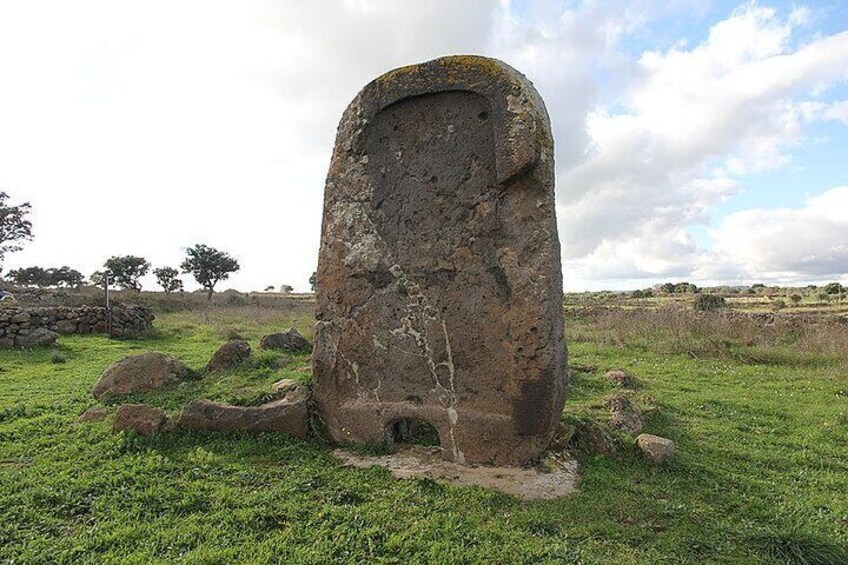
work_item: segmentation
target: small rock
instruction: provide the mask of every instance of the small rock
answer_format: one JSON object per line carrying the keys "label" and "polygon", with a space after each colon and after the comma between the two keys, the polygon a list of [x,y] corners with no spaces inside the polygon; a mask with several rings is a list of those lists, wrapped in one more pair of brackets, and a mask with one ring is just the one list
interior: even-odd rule
{"label": "small rock", "polygon": [[61,320],[56,323],[58,333],[63,335],[67,335],[76,333],[77,328],[77,324],[75,320]]}
{"label": "small rock", "polygon": [[260,339],[260,349],[270,349],[297,352],[311,350],[312,346],[295,328],[289,328],[287,331],[279,333],[269,334]]}
{"label": "small rock", "polygon": [[233,339],[222,345],[213,355],[206,367],[206,370],[211,372],[231,369],[236,367],[249,358],[251,354],[251,349],[249,345],[245,340]]}
{"label": "small rock", "polygon": [[631,388],[633,384],[629,376],[622,370],[618,369],[614,369],[607,372],[605,376],[611,383],[618,387],[623,388]]}
{"label": "small rock", "polygon": [[278,381],[271,385],[272,390],[276,392],[287,392],[299,386],[294,380],[285,378]]}
{"label": "small rock", "polygon": [[304,365],[295,369],[296,372],[303,373],[311,373],[312,369],[311,365]]}
{"label": "small rock", "polygon": [[575,430],[571,438],[569,445],[580,451],[590,454],[599,454],[610,455],[618,452],[618,443],[614,437],[599,423],[593,420],[587,419],[583,419],[575,422]]}
{"label": "small rock", "polygon": [[296,437],[302,438],[308,436],[307,392],[305,387],[295,387],[283,399],[262,405],[245,407],[228,405],[205,400],[194,400],[185,406],[179,419],[179,426],[200,431],[213,431],[284,432]]}
{"label": "small rock", "polygon": [[126,357],[110,365],[102,375],[92,389],[93,396],[99,400],[103,400],[114,395],[151,391],[160,389],[167,385],[188,379],[191,375],[190,369],[174,358],[155,352],[148,352],[138,355]]}
{"label": "small rock", "polygon": [[112,411],[107,407],[94,406],[89,408],[82,414],[78,418],[78,422],[85,423],[90,423],[104,420],[109,414]]}
{"label": "small rock", "polygon": [[30,314],[26,312],[20,312],[12,316],[10,322],[18,324],[29,322],[31,318]]}
{"label": "small rock", "polygon": [[652,463],[659,465],[667,462],[673,455],[675,451],[674,443],[671,440],[657,436],[643,433],[636,438],[636,443],[645,458]]}
{"label": "small rock", "polygon": [[606,408],[610,410],[611,417],[610,422],[610,426],[612,429],[624,432],[634,436],[638,435],[642,430],[644,426],[641,411],[631,403],[630,399],[622,394],[614,394],[607,397],[604,402]]}
{"label": "small rock", "polygon": [[21,348],[46,347],[53,346],[58,338],[59,334],[46,328],[37,328],[25,334],[19,334],[16,340],[16,345]]}
{"label": "small rock", "polygon": [[556,432],[548,448],[555,451],[561,451],[567,449],[568,446],[576,432],[576,428],[574,425],[560,422]]}
{"label": "small rock", "polygon": [[119,407],[117,411],[113,428],[115,432],[130,429],[135,430],[140,436],[149,436],[161,431],[167,421],[166,415],[163,411],[147,405],[141,404],[126,404]]}

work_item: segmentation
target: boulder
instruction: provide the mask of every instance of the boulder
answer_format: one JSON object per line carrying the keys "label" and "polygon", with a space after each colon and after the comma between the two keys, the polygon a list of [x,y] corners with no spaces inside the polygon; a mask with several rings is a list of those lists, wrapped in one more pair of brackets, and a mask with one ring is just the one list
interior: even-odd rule
{"label": "boulder", "polygon": [[607,397],[604,401],[605,406],[611,413],[610,428],[635,436],[642,432],[644,425],[641,412],[638,407],[634,406],[628,397],[622,394],[614,394]]}
{"label": "boulder", "polygon": [[290,328],[284,332],[269,334],[262,337],[260,341],[260,349],[268,349],[295,352],[310,351],[312,347],[310,343],[300,334],[296,328]]}
{"label": "boulder", "polygon": [[190,369],[176,359],[157,352],[148,352],[143,354],[126,357],[114,363],[106,369],[92,389],[92,393],[95,398],[101,401],[115,395],[153,391],[189,378],[191,374]]}
{"label": "boulder", "polygon": [[179,418],[178,425],[191,430],[224,432],[235,431],[260,432],[283,432],[293,436],[302,438],[308,436],[308,418],[307,401],[308,397],[305,387],[296,387],[280,400],[258,406],[233,406],[202,399],[193,401],[185,406]]}
{"label": "boulder", "polygon": [[605,375],[606,379],[610,381],[613,385],[622,388],[631,388],[633,384],[629,376],[622,370],[618,369],[608,371]]}
{"label": "boulder", "polygon": [[654,464],[660,465],[666,463],[673,455],[675,451],[674,443],[670,440],[659,436],[642,433],[636,439],[636,443],[646,460]]}
{"label": "boulder", "polygon": [[212,372],[233,369],[248,359],[251,354],[251,349],[249,345],[245,340],[233,339],[222,345],[213,355],[206,367],[206,370]]}
{"label": "boulder", "polygon": [[90,423],[104,420],[111,412],[109,407],[95,406],[89,408],[82,414],[78,418],[78,422],[83,423]]}
{"label": "boulder", "polygon": [[161,431],[164,427],[167,421],[166,415],[163,411],[144,404],[127,404],[119,407],[116,413],[115,421],[113,427],[115,432],[132,429],[142,436],[149,436]]}
{"label": "boulder", "polygon": [[398,430],[411,421],[424,421],[438,431],[443,457],[457,464],[521,465],[534,460],[547,448],[560,421],[566,389],[567,357],[563,339],[562,271],[555,213],[553,142],[548,115],[538,93],[526,77],[501,61],[477,56],[451,56],[390,71],[365,86],[342,115],[325,187],[323,224],[317,272],[313,396],[315,408],[330,438],[337,442],[372,445],[393,442]]}
{"label": "boulder", "polygon": [[23,334],[19,334],[16,340],[16,345],[21,348],[46,347],[53,346],[58,338],[59,334],[46,328],[37,328],[29,332]]}

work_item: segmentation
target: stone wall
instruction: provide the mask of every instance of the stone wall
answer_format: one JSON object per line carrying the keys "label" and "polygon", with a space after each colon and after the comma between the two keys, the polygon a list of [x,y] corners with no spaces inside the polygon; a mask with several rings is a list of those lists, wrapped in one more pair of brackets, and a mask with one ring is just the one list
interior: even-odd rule
{"label": "stone wall", "polygon": [[[49,332],[55,332],[62,335],[75,334],[107,333],[108,328],[107,319],[109,315],[105,307],[82,306],[78,307],[22,307],[16,306],[8,307],[2,306],[0,310],[0,347],[27,347],[33,344],[34,336],[44,336]],[[153,312],[149,308],[137,306],[113,307],[111,311],[111,337],[132,337],[152,331]]]}

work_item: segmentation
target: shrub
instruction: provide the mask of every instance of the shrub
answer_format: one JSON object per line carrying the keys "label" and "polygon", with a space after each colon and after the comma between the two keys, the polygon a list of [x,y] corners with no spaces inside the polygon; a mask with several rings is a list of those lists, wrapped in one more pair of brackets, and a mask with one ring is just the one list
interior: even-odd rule
{"label": "shrub", "polygon": [[57,351],[53,351],[51,355],[51,363],[56,364],[63,364],[68,360],[64,355]]}
{"label": "shrub", "polygon": [[726,307],[726,301],[723,297],[713,294],[699,294],[695,300],[693,305],[694,309],[701,311],[711,311]]}

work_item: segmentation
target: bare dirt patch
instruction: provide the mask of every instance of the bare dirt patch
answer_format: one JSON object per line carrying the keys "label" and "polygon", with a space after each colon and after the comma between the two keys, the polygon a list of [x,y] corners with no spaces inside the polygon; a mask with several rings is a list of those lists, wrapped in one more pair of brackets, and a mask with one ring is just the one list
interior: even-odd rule
{"label": "bare dirt patch", "polygon": [[363,468],[379,466],[389,469],[395,478],[404,479],[413,477],[428,478],[454,485],[476,485],[494,489],[524,500],[551,500],[564,497],[578,492],[578,463],[572,459],[562,459],[549,456],[536,468],[509,467],[463,466],[441,459],[440,449],[411,445],[395,454],[376,456],[358,454],[339,449],[332,453],[348,466]]}

